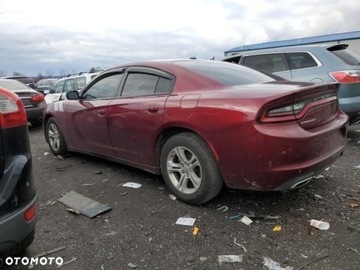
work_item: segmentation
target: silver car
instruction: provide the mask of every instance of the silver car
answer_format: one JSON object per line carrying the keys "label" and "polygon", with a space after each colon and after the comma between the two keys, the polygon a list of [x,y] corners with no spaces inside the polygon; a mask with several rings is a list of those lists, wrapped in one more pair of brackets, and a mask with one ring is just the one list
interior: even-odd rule
{"label": "silver car", "polygon": [[347,44],[339,44],[330,46],[322,45],[313,45],[288,47],[267,49],[246,51],[228,57],[222,60],[243,65],[280,76],[288,80],[318,83],[325,82],[337,82],[341,84],[340,89],[338,93],[340,108],[349,116],[350,124],[359,123],[360,119],[360,57],[349,50]]}

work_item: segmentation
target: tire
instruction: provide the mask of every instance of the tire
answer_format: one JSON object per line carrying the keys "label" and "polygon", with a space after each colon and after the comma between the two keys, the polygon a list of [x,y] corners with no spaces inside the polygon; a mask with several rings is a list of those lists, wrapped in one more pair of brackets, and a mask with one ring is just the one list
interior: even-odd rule
{"label": "tire", "polygon": [[[5,258],[7,257],[17,255],[21,253],[27,249],[33,242],[35,238],[35,230],[34,230],[29,233],[29,234],[24,240],[9,250],[0,254],[0,258],[6,259]],[[1,270],[1,266],[0,264],[0,268]]]}
{"label": "tire", "polygon": [[189,132],[177,134],[169,138],[165,143],[162,149],[160,159],[162,175],[166,184],[173,194],[180,200],[186,203],[197,205],[207,202],[215,197],[220,191],[223,184],[223,180],[216,161],[206,142],[197,135]]}
{"label": "tire", "polygon": [[63,155],[67,153],[68,152],[66,144],[63,135],[56,122],[53,118],[50,118],[47,123],[46,126],[46,135],[47,141],[52,152],[56,155]]}

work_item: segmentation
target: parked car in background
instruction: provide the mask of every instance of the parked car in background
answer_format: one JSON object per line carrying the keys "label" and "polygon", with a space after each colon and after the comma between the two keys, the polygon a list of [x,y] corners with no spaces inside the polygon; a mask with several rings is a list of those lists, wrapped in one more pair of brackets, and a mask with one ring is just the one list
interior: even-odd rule
{"label": "parked car in background", "polygon": [[46,106],[46,104],[44,100],[44,96],[40,93],[33,89],[32,89],[21,82],[16,80],[10,79],[0,79],[0,87],[7,89],[13,92],[19,96],[24,105],[26,112],[28,121],[34,126],[41,126],[42,124],[43,113]]}
{"label": "parked car in background", "polygon": [[23,83],[31,88],[36,90],[36,88],[37,90],[36,85],[34,81],[33,78],[25,76],[7,76],[9,77],[4,77],[8,79],[13,79],[19,81]]}
{"label": "parked car in background", "polygon": [[340,89],[338,95],[340,107],[350,118],[350,124],[357,123],[360,121],[360,57],[349,50],[347,44],[338,44],[329,46],[323,45],[312,45],[280,48],[276,48],[248,51],[227,57],[222,61],[236,63],[275,74],[289,80],[319,83],[328,82],[336,82],[341,83]]}
{"label": "parked car in background", "polygon": [[19,97],[14,93],[0,87],[0,153],[1,157],[0,168],[0,258],[14,255],[24,250],[33,242],[35,234],[35,227],[37,220],[37,195],[34,183],[32,169],[32,159],[28,135],[27,118],[23,103]]}
{"label": "parked car in background", "polygon": [[45,95],[54,92],[54,88],[55,84],[58,80],[58,79],[49,78],[51,79],[43,79],[39,80],[36,84],[36,90],[41,93]]}
{"label": "parked car in background", "polygon": [[67,99],[48,104],[44,115],[45,137],[54,155],[64,154],[68,151],[79,152],[104,158],[162,175],[168,187],[180,200],[192,204],[205,203],[216,196],[224,184],[232,188],[259,190],[284,190],[297,188],[310,181],[313,177],[327,168],[341,156],[347,143],[348,118],[338,107],[337,92],[340,84],[315,84],[278,81],[273,77],[243,66],[223,62],[187,59],[155,61],[124,65],[111,68],[101,73],[80,92],[72,90],[66,94]]}
{"label": "parked car in background", "polygon": [[51,93],[45,96],[45,99],[46,103],[50,103],[59,100],[66,97],[63,94],[69,91],[73,91],[75,90],[79,91],[95,77],[96,77],[98,73],[81,73],[77,75],[71,75],[71,76],[59,79],[54,86],[54,90],[53,93]]}

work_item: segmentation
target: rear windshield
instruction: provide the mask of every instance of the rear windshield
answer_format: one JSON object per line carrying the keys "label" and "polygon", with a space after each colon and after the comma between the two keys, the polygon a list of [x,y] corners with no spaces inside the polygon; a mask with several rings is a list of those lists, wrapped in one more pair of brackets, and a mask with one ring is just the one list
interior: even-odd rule
{"label": "rear windshield", "polygon": [[250,68],[245,67],[240,65],[225,62],[215,61],[203,61],[192,60],[188,61],[179,61],[175,63],[182,66],[183,66],[195,72],[201,73],[201,74],[211,78],[220,82],[225,85],[232,86],[248,84],[263,83],[275,81],[275,78]]}
{"label": "rear windshield", "polygon": [[6,89],[14,91],[15,90],[19,90],[28,89],[28,87],[24,84],[16,80],[1,80],[0,83],[0,87],[6,88]]}
{"label": "rear windshield", "polygon": [[334,54],[339,58],[345,63],[351,65],[360,65],[360,56],[356,55],[356,54],[348,50],[342,49],[344,50],[340,50],[330,51]]}

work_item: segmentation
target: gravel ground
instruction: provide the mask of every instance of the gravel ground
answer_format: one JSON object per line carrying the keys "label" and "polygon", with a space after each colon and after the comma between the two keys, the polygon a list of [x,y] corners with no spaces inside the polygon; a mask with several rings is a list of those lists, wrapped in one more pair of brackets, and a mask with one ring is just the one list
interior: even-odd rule
{"label": "gravel ground", "polygon": [[[330,169],[306,186],[298,190],[290,192],[253,192],[224,189],[219,196],[209,203],[201,206],[191,206],[170,198],[168,190],[160,177],[128,167],[83,155],[75,154],[62,158],[53,156],[45,142],[41,128],[30,128],[34,170],[39,196],[39,206],[40,210],[35,241],[25,254],[29,258],[58,248],[62,249],[44,257],[61,257],[67,264],[58,269],[111,269],[115,270],[136,269],[197,269],[245,269],[296,270],[300,269],[333,270],[360,270],[360,184],[359,180],[360,168],[356,168],[360,163],[360,125],[351,127],[348,135],[349,143],[344,154]],[[92,219],[69,212],[66,206],[56,200],[71,190],[104,204],[110,206],[111,210]],[[199,230],[197,234],[193,234],[193,227],[175,224],[179,217],[188,217],[196,219],[195,225]],[[324,220],[330,224],[329,230],[319,230],[310,226],[310,219]],[[241,262],[219,263],[219,255],[236,255]],[[132,181],[141,184],[140,188],[136,189],[123,187],[122,184]],[[244,214],[254,222],[247,226],[238,218]],[[37,266],[32,269],[56,269],[57,265]],[[16,269],[28,269],[28,266],[18,266],[6,267]]]}

